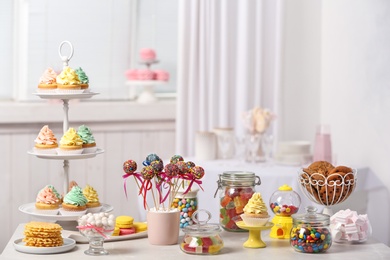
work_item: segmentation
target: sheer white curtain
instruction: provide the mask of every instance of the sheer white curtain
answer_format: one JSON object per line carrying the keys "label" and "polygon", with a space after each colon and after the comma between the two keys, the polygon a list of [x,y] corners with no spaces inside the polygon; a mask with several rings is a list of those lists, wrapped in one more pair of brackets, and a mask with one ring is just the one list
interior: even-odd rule
{"label": "sheer white curtain", "polygon": [[[178,153],[189,156],[194,154],[194,140],[196,131],[209,131],[217,127],[233,127],[237,134],[242,134],[244,130],[241,117],[243,112],[257,106],[271,109],[274,113],[278,113],[278,101],[281,70],[281,48],[283,0],[242,0],[238,1],[218,0],[188,0],[179,2],[179,31],[177,84],[178,98],[177,131],[176,148]],[[272,130],[277,129],[275,123]]]}

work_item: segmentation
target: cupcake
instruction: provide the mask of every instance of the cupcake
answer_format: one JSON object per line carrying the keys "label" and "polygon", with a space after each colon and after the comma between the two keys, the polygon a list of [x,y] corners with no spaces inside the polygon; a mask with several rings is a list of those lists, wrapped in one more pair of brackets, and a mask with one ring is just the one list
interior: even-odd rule
{"label": "cupcake", "polygon": [[268,213],[267,208],[260,193],[254,193],[247,203],[244,207],[243,209],[244,213],[240,215],[242,219],[247,226],[264,226],[268,221],[270,217]]}
{"label": "cupcake", "polygon": [[48,125],[44,125],[46,126],[43,126],[38,135],[34,141],[35,142],[34,149],[35,152],[41,154],[56,154],[56,148],[58,147],[58,143],[56,138],[52,130],[50,129],[49,129]]}
{"label": "cupcake", "polygon": [[142,69],[138,70],[138,80],[154,80],[155,78],[155,73],[152,71],[148,69]]}
{"label": "cupcake", "polygon": [[153,49],[149,48],[142,48],[140,51],[140,60],[143,62],[152,62],[156,60],[156,53]]}
{"label": "cupcake", "polygon": [[86,207],[87,205],[87,212],[94,213],[95,213],[100,211],[102,207],[98,197],[98,195],[96,191],[92,186],[88,185],[86,185],[83,190],[83,193],[86,198],[87,198],[87,202]]}
{"label": "cupcake", "polygon": [[73,69],[67,66],[63,70],[57,77],[56,79],[57,83],[57,92],[60,93],[70,94],[75,93],[81,93],[85,90],[81,90],[80,81],[79,77]]}
{"label": "cupcake", "polygon": [[62,205],[62,209],[60,209],[61,214],[64,215],[82,215],[86,213],[87,209],[86,205],[88,200],[87,199],[83,194],[83,193],[82,189],[78,186],[73,186],[71,190],[64,196]]}
{"label": "cupcake", "polygon": [[57,148],[57,153],[61,155],[76,154],[81,154],[83,151],[82,144],[83,146],[83,141],[79,135],[77,133],[74,128],[69,128],[67,132],[63,135],[60,141],[60,145],[58,149]]}
{"label": "cupcake", "polygon": [[169,79],[169,73],[167,71],[163,70],[156,70],[154,71],[155,75],[155,79],[161,81],[168,81]]}
{"label": "cupcake", "polygon": [[57,74],[52,68],[47,68],[41,76],[39,80],[38,88],[38,92],[41,93],[55,93],[57,88],[57,84],[56,80]]}
{"label": "cupcake", "polygon": [[87,126],[83,125],[79,126],[77,133],[79,135],[83,142],[82,146],[84,150],[83,149],[83,153],[95,153],[97,149],[95,140],[93,135],[91,131]]}
{"label": "cupcake", "polygon": [[75,70],[75,71],[79,78],[80,82],[80,86],[82,90],[84,90],[85,93],[89,86],[89,79],[87,75],[85,73],[81,67],[80,67]]}
{"label": "cupcake", "polygon": [[138,70],[136,69],[130,69],[126,71],[125,74],[128,80],[138,80]]}
{"label": "cupcake", "polygon": [[61,203],[61,197],[54,187],[52,185],[48,185],[41,189],[38,193],[36,199],[35,208],[38,213],[53,215],[57,215],[59,210],[59,206]]}

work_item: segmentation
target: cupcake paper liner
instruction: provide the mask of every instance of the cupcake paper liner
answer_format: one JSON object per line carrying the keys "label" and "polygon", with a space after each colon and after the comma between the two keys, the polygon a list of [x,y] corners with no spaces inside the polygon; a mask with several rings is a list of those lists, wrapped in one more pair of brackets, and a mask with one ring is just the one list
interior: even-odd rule
{"label": "cupcake paper liner", "polygon": [[40,149],[35,147],[33,149],[34,153],[38,154],[47,155],[51,155],[55,154],[53,155],[57,154],[57,150],[55,150],[59,148]]}
{"label": "cupcake paper liner", "polygon": [[60,155],[73,155],[82,154],[84,149],[80,148],[82,149],[66,149],[56,148],[57,154]]}
{"label": "cupcake paper liner", "polygon": [[101,211],[102,207],[103,206],[97,206],[99,207],[95,207],[87,208],[87,213],[97,213]]}
{"label": "cupcake paper liner", "polygon": [[56,93],[63,94],[79,94],[84,93],[84,89],[63,89],[57,88],[56,91]]}
{"label": "cupcake paper liner", "polygon": [[62,208],[60,208],[59,211],[61,215],[68,216],[81,216],[86,214],[87,212],[87,208],[86,210],[78,211],[68,211]]}
{"label": "cupcake paper liner", "polygon": [[83,154],[95,153],[97,151],[97,147],[95,146],[96,147],[91,147],[83,148]]}
{"label": "cupcake paper liner", "polygon": [[257,217],[251,217],[244,214],[240,214],[241,218],[247,226],[263,226],[267,223],[270,218],[270,217],[263,218]]}

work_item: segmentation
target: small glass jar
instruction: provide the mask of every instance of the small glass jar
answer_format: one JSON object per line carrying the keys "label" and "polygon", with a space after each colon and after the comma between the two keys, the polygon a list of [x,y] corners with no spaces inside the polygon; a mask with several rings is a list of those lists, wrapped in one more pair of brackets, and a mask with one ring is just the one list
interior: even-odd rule
{"label": "small glass jar", "polygon": [[243,212],[244,207],[255,192],[255,185],[261,185],[261,179],[252,172],[230,171],[226,171],[219,175],[218,186],[217,190],[214,196],[215,197],[219,189],[220,213],[219,222],[223,229],[228,231],[239,232],[247,232],[247,230],[240,229],[236,224],[236,222],[241,220],[240,216]]}
{"label": "small glass jar", "polygon": [[332,236],[330,228],[330,216],[328,215],[316,213],[317,209],[311,206],[306,207],[307,213],[305,214],[298,214],[292,215],[293,219],[293,227],[290,233],[290,244],[296,251],[306,253],[320,253],[325,252],[331,247],[332,243]]}
{"label": "small glass jar", "polygon": [[[194,220],[194,225],[188,225],[182,229],[185,234],[180,245],[182,251],[189,254],[204,255],[216,254],[220,252],[224,245],[223,241],[220,235],[220,233],[222,230],[218,224],[209,224],[207,223],[211,216],[210,212],[203,210],[197,210],[192,217],[193,222]],[[198,216],[200,212],[205,212],[208,216],[207,221],[200,221]]]}
{"label": "small glass jar", "polygon": [[171,206],[172,208],[176,208],[179,210],[180,214],[180,228],[183,228],[189,225],[193,224],[192,216],[194,212],[198,209],[198,200],[197,195],[198,189],[189,191],[185,194],[184,195],[184,190],[181,189],[176,195],[174,200],[173,201]]}

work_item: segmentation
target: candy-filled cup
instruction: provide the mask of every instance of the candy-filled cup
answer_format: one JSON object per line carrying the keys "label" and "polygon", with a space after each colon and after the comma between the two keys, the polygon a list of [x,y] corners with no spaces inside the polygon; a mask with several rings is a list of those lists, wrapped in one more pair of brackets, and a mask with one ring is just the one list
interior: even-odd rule
{"label": "candy-filled cup", "polygon": [[111,235],[114,229],[115,219],[114,215],[106,213],[97,213],[93,214],[88,212],[88,214],[81,216],[78,221],[78,226],[79,232],[88,239],[89,243],[89,247],[84,253],[88,255],[95,255],[93,256],[101,255],[105,255],[109,254],[107,250],[103,248],[104,240],[109,238],[109,235]]}

